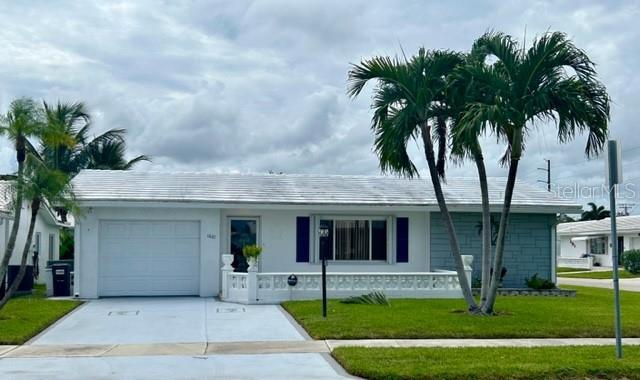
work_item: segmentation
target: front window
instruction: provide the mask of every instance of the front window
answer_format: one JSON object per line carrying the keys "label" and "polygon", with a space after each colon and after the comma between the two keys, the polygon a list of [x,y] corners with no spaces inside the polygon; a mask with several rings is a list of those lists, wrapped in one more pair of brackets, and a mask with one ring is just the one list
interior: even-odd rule
{"label": "front window", "polygon": [[328,260],[345,261],[387,261],[387,221],[384,219],[357,219],[341,218],[339,219],[320,219],[320,231],[324,230],[319,239],[320,260],[326,256]]}
{"label": "front window", "polygon": [[606,254],[607,237],[599,237],[597,238],[589,239],[589,253],[593,255],[602,255]]}

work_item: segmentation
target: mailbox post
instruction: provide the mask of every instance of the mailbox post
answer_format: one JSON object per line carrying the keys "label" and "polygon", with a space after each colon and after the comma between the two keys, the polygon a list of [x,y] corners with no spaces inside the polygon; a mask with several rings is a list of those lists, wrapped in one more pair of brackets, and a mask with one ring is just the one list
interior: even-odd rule
{"label": "mailbox post", "polygon": [[321,247],[320,250],[321,254],[322,270],[322,315],[325,320],[327,316],[327,302],[326,279],[326,270],[327,264],[326,249],[323,249],[326,243],[326,239],[322,239],[329,236],[329,232],[328,228],[320,228],[319,232],[320,242]]}

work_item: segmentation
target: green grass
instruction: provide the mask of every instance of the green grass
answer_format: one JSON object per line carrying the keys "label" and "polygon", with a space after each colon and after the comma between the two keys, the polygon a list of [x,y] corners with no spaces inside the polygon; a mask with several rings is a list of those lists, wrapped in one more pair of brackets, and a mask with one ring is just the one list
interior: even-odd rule
{"label": "green grass", "polygon": [[576,272],[585,271],[585,269],[572,268],[564,267],[558,267],[556,270],[557,273],[563,273]]}
{"label": "green grass", "polygon": [[[594,272],[578,273],[559,273],[558,277],[575,278],[604,279],[612,279],[613,273],[612,271],[592,271]],[[623,279],[632,278],[640,278],[640,274],[632,274],[622,269],[619,272],[619,278]]]}
{"label": "green grass", "polygon": [[22,344],[71,311],[81,304],[79,301],[65,300],[54,301],[45,299],[45,289],[43,285],[37,285],[32,295],[28,295],[16,297],[10,300],[0,312],[0,344]]}
{"label": "green grass", "polygon": [[[582,287],[575,287],[578,291],[576,297],[531,297],[523,296],[499,297],[496,305],[498,315],[491,317],[470,315],[465,311],[465,302],[460,299],[390,299],[391,306],[341,304],[338,300],[330,300],[328,304],[328,316],[326,320],[321,317],[321,301],[290,301],[283,304],[284,308],[316,339],[446,338],[512,338],[597,337],[613,337],[613,295],[611,290]],[[623,331],[626,337],[640,337],[640,293],[622,291],[621,295]]]}
{"label": "green grass", "polygon": [[562,379],[640,379],[640,346],[629,346],[624,348],[624,357],[621,361],[614,359],[614,346],[586,347],[574,347],[513,348],[363,348],[347,347],[334,349],[333,356],[350,374],[370,379]]}

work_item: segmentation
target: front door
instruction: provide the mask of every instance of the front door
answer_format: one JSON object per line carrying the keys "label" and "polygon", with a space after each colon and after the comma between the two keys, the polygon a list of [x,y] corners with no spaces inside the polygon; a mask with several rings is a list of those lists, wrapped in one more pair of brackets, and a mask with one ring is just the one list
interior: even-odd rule
{"label": "front door", "polygon": [[231,264],[235,272],[247,272],[248,264],[242,252],[243,247],[247,245],[254,245],[258,243],[258,218],[235,217],[229,219],[229,230],[230,234],[229,238],[230,246],[230,252],[234,257],[232,264]]}

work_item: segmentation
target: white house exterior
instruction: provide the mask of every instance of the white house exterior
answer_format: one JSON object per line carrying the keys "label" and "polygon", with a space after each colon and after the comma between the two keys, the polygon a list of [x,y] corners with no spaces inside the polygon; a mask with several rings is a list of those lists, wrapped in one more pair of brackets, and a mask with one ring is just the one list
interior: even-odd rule
{"label": "white house exterior", "polygon": [[[321,249],[330,257],[329,271],[343,275],[335,278],[336,284],[349,282],[351,289],[364,280],[372,288],[371,282],[392,282],[399,288],[423,282],[442,284],[454,277],[448,272],[426,275],[435,271],[453,269],[446,238],[429,180],[380,177],[300,175],[257,175],[84,170],[74,180],[74,190],[83,212],[75,217],[75,294],[80,297],[171,295],[225,296],[222,290],[228,271],[221,270],[223,255],[237,253],[243,244],[257,243],[263,247],[257,278],[260,289],[280,286],[285,298],[304,287],[317,287]],[[557,212],[577,212],[581,207],[532,186],[518,182],[512,208],[515,224],[506,261],[515,287],[526,277],[538,272],[546,277],[555,279],[555,216]],[[476,180],[451,178],[444,190],[462,234],[463,254],[480,255],[476,223],[479,219],[480,203]],[[505,179],[490,179],[492,209],[499,213]],[[229,280],[244,290],[245,274],[228,274]],[[299,285],[289,289],[281,281],[291,274],[299,276]],[[525,261],[519,262],[522,252],[532,253]],[[320,238],[319,229],[327,229],[329,236]],[[357,276],[372,273],[375,277]]]}
{"label": "white house exterior", "polygon": [[[36,251],[39,277],[35,281],[42,284],[46,283],[45,271],[47,260],[59,260],[59,238],[60,227],[69,227],[60,222],[51,209],[45,204],[40,209],[37,217],[29,255],[28,265],[33,265]],[[14,215],[12,203],[12,196],[10,183],[6,181],[0,181],[0,245],[3,255],[7,245],[13,224],[13,219]],[[9,265],[20,265],[22,253],[27,236],[31,211],[30,202],[24,201],[22,208],[20,225],[13,254],[10,261]]]}
{"label": "white house exterior", "polygon": [[[612,246],[610,242],[610,217],[603,220],[562,223],[557,226],[560,253],[558,265],[574,267],[574,266],[588,268],[590,260],[594,264],[608,267],[612,266]],[[631,216],[617,216],[617,226],[619,253],[632,249],[640,249],[640,216],[635,215]]]}

